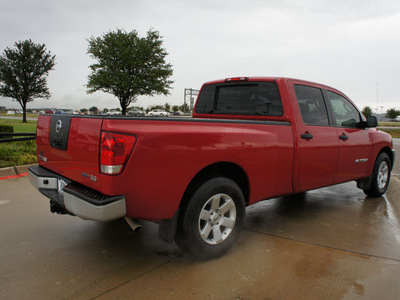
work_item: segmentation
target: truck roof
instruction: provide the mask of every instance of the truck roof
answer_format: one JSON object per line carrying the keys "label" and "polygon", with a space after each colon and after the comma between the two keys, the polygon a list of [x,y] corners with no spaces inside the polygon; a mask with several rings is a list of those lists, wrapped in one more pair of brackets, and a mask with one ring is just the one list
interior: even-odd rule
{"label": "truck roof", "polygon": [[205,83],[205,85],[214,84],[218,84],[226,82],[232,82],[236,81],[240,82],[251,81],[285,81],[294,80],[300,83],[318,85],[322,87],[331,89],[332,90],[338,91],[338,90],[332,87],[320,83],[299,79],[287,77],[276,77],[260,76],[256,76],[250,77],[242,76],[240,77],[232,77],[210,81]]}

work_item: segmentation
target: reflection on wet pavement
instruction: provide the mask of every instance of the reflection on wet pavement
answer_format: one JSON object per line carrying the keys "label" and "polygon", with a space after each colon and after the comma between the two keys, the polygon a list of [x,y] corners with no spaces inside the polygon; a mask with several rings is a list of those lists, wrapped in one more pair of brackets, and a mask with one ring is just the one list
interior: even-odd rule
{"label": "reflection on wet pavement", "polygon": [[327,188],[316,190],[303,194],[278,198],[262,202],[247,208],[247,216],[245,228],[252,231],[299,241],[357,253],[393,259],[400,260],[400,244],[396,238],[400,233],[399,224],[390,206],[385,198],[367,198],[360,190],[356,189],[354,183],[348,183]]}

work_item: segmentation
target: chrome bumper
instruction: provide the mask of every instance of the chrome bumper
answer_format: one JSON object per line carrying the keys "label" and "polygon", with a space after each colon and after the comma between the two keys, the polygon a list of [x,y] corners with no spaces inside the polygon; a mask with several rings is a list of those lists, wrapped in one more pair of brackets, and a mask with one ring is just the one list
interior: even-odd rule
{"label": "chrome bumper", "polygon": [[58,205],[64,208],[70,213],[83,219],[99,221],[105,222],[121,218],[126,215],[126,205],[124,196],[107,196],[89,188],[73,182],[57,174],[39,166],[31,166],[28,171],[30,181],[40,192]]}

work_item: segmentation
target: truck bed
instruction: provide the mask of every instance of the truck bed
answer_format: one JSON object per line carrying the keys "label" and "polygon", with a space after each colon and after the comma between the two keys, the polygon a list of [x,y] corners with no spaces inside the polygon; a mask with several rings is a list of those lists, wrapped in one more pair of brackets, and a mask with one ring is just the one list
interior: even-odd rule
{"label": "truck bed", "polygon": [[[126,195],[127,215],[140,219],[158,220],[172,217],[190,181],[202,170],[216,164],[232,164],[246,170],[250,185],[254,187],[248,198],[249,204],[273,196],[292,192],[292,177],[294,150],[291,123],[279,121],[245,120],[174,118],[162,118],[103,116],[43,115],[39,118],[37,134],[39,165],[64,177],[93,189],[107,196]],[[100,173],[99,158],[100,132],[110,132],[134,135],[138,139],[123,171],[120,175],[109,175]],[[50,126],[56,124],[60,120],[64,123],[70,122],[69,132],[65,131],[59,137],[62,143],[67,143],[66,149],[52,145],[51,139],[57,137]],[[269,166],[268,168],[259,168],[258,165]],[[268,183],[269,189],[262,188]]]}

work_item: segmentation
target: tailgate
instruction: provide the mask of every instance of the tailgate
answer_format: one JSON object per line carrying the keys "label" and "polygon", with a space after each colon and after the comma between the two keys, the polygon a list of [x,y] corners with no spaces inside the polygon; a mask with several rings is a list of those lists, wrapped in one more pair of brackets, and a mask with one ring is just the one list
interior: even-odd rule
{"label": "tailgate", "polygon": [[103,119],[101,116],[91,117],[79,117],[67,115],[40,115],[37,127],[37,146],[38,164],[58,174],[97,190],[100,190],[99,173],[99,144],[101,127]]}

